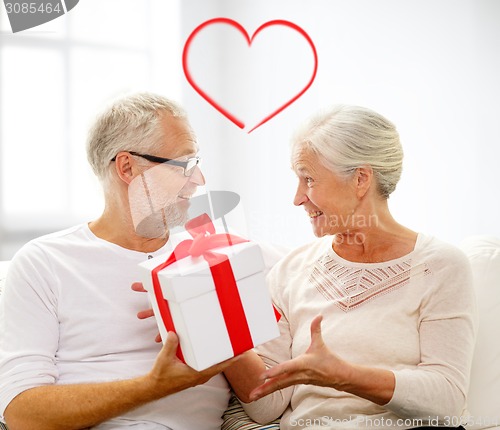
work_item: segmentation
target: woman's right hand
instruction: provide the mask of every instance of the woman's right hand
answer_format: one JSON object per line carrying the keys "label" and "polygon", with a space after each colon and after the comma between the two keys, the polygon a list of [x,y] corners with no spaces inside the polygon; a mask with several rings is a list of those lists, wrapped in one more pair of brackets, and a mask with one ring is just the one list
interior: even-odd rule
{"label": "woman's right hand", "polygon": [[293,359],[279,364],[267,370],[262,376],[266,381],[250,393],[250,401],[257,400],[275,391],[294,385],[307,384],[333,388],[337,390],[351,393],[380,405],[386,404],[392,397],[395,387],[395,377],[391,371],[384,369],[364,366],[347,362],[331,351],[325,343],[322,336],[321,327],[322,316],[316,316],[311,323],[311,343],[306,352]]}

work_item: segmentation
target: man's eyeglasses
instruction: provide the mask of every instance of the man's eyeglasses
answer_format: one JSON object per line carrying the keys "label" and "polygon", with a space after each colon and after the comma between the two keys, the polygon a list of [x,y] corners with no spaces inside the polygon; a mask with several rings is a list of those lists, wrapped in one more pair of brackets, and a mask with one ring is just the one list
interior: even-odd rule
{"label": "man's eyeglasses", "polygon": [[[181,161],[172,159],[155,156],[154,155],[142,154],[131,151],[127,151],[132,155],[140,157],[145,159],[151,162],[158,163],[166,163],[172,165],[178,166],[183,168],[184,176],[189,177],[192,175],[197,165],[201,162],[201,158],[198,156],[190,158],[185,161]],[[111,161],[116,161],[116,156],[111,159]]]}

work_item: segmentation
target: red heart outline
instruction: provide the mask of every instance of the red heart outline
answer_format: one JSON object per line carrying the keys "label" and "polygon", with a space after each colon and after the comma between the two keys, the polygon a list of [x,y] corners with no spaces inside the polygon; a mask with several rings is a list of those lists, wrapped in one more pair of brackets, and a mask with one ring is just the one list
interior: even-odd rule
{"label": "red heart outline", "polygon": [[312,40],[306,32],[300,27],[294,23],[283,20],[273,20],[265,23],[258,28],[250,38],[244,27],[237,22],[228,18],[221,17],[208,20],[204,22],[194,29],[185,43],[182,58],[183,69],[187,80],[194,89],[209,103],[222,114],[242,130],[246,125],[227,110],[221,106],[210,96],[197,85],[192,76],[189,70],[188,63],[188,55],[191,44],[198,33],[206,27],[215,24],[227,24],[238,30],[245,38],[250,47],[256,35],[266,28],[275,25],[281,25],[293,29],[303,36],[309,44],[312,50],[314,58],[314,69],[311,77],[307,85],[288,101],[263,119],[248,132],[248,134],[267,122],[293,103],[307,91],[314,81],[317,72],[318,60],[316,49]]}

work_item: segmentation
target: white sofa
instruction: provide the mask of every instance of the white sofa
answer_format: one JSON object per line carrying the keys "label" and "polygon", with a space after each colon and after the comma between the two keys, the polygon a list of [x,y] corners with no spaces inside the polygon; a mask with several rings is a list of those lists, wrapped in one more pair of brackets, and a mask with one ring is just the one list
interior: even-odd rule
{"label": "white sofa", "polygon": [[[477,298],[479,321],[479,328],[468,396],[468,407],[470,414],[469,424],[466,430],[493,429],[500,430],[500,239],[484,236],[476,236],[466,239],[460,246],[468,257],[473,269]],[[234,397],[225,416],[225,421],[222,430],[251,429],[279,429],[278,423],[262,426],[250,421]],[[8,264],[0,261],[0,299],[4,279]]]}
{"label": "white sofa", "polygon": [[479,326],[471,375],[471,382],[468,394],[468,407],[471,417],[470,424],[466,429],[500,429],[500,239],[486,236],[475,236],[467,239],[460,245],[471,263],[474,277],[478,310]]}

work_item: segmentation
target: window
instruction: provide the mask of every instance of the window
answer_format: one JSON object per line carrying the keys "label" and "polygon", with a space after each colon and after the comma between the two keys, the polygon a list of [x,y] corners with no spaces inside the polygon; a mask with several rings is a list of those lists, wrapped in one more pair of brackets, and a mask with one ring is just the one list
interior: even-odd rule
{"label": "window", "polygon": [[180,59],[179,2],[171,0],[146,0],[139,2],[132,0],[84,0],[64,16],[38,27],[12,35],[5,9],[1,10],[0,32],[0,259],[10,259],[15,251],[30,238],[94,218],[99,215],[102,208],[102,199],[99,185],[86,161],[85,142],[87,131],[92,119],[105,102],[124,93],[143,90],[155,91],[180,100],[180,74],[169,59],[175,56]]}

